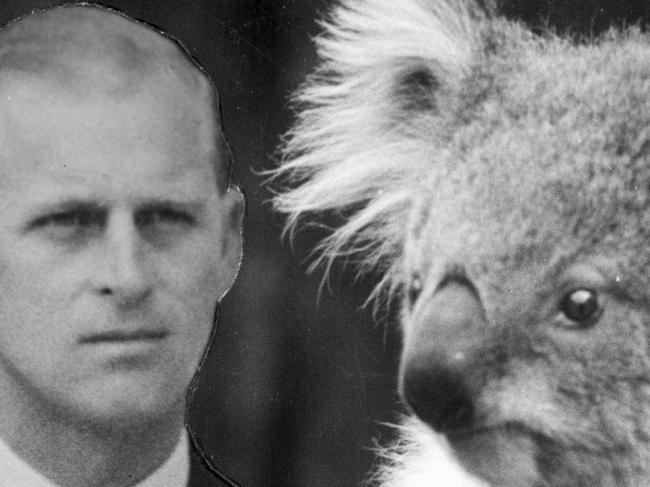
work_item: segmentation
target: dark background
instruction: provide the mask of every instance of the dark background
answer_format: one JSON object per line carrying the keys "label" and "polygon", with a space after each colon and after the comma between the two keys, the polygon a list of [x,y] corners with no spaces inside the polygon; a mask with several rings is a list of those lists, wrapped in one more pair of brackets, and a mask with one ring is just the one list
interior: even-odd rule
{"label": "dark background", "polygon": [[[280,239],[281,219],[271,213],[267,201],[270,195],[256,172],[273,167],[273,151],[293,114],[287,97],[314,65],[314,53],[309,38],[319,30],[315,22],[333,2],[324,0],[106,0],[102,2],[159,28],[181,41],[215,81],[221,97],[225,129],[235,155],[234,180],[243,188],[247,200],[244,259],[238,280],[223,304],[217,335],[199,377],[188,417],[193,430],[211,460],[245,487],[270,486],[295,487],[339,487],[359,485],[372,464],[374,443],[388,441],[392,431],[382,423],[395,421],[401,406],[394,391],[399,341],[393,317],[396,310],[381,310],[376,316],[361,307],[374,282],[373,276],[355,282],[353,271],[335,269],[330,285],[319,294],[321,275],[305,276],[305,261],[317,235],[303,232],[292,249]],[[548,25],[562,32],[591,34],[600,32],[610,24],[650,19],[650,3],[646,0],[546,0],[499,0],[500,7],[507,16],[524,20],[537,29]],[[37,8],[45,8],[67,2],[52,0],[0,0],[0,24]]]}

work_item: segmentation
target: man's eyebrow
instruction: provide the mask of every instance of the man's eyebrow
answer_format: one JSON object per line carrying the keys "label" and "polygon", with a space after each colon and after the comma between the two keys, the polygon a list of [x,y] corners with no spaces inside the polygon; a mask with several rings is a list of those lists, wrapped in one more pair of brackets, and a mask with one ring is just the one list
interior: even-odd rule
{"label": "man's eyebrow", "polygon": [[[97,214],[110,212],[110,203],[97,201],[92,199],[76,198],[54,201],[46,201],[35,205],[29,212],[25,219],[27,222],[24,226],[25,230],[29,228],[52,215],[63,213],[76,211]],[[199,212],[204,209],[207,203],[207,199],[203,198],[195,199],[147,198],[133,204],[133,212],[152,211],[163,209],[172,209],[191,212]]]}
{"label": "man's eyebrow", "polygon": [[67,199],[52,201],[45,201],[34,206],[29,213],[35,216],[46,214],[78,210],[91,211],[107,211],[108,205],[104,203],[89,199],[75,199]]}
{"label": "man's eyebrow", "polygon": [[[36,204],[30,213],[35,214],[80,209],[92,209],[108,211],[112,205],[111,203],[89,198],[71,198],[51,201],[45,201]],[[208,198],[160,198],[152,197],[150,198],[143,198],[132,204],[133,208],[137,210],[144,208],[176,207],[198,208],[206,205]]]}
{"label": "man's eyebrow", "polygon": [[206,206],[207,199],[170,199],[172,198],[160,199],[153,198],[151,199],[146,199],[134,205],[136,211],[142,211],[159,209],[163,208],[178,209],[190,211],[196,211],[200,210]]}
{"label": "man's eyebrow", "polygon": [[68,199],[64,200],[51,202],[44,202],[35,206],[29,213],[26,219],[27,220],[23,228],[27,230],[38,225],[53,215],[71,212],[81,212],[99,215],[108,211],[107,205],[96,201],[84,199]]}
{"label": "man's eyebrow", "polygon": [[65,199],[45,201],[37,203],[31,211],[34,214],[70,210],[79,208],[82,209],[89,209],[106,210],[108,206],[107,204],[93,199],[85,198],[68,198],[70,199]]}

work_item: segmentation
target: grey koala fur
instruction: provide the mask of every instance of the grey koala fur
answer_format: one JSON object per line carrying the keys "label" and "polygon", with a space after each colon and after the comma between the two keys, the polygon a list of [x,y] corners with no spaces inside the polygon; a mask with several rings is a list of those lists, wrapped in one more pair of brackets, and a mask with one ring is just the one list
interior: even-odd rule
{"label": "grey koala fur", "polygon": [[[381,454],[385,459],[372,479],[379,485],[421,487],[486,484],[495,487],[641,487],[650,485],[650,81],[650,38],[639,29],[614,30],[596,39],[576,41],[548,33],[541,36],[464,0],[350,0],[337,5],[316,41],[321,64],[295,97],[301,108],[283,149],[283,161],[273,176],[286,184],[273,201],[278,210],[287,214],[291,231],[305,218],[317,219],[334,212],[342,222],[323,242],[315,264],[342,257],[384,275],[373,297],[401,300],[404,344],[399,384],[410,414],[402,426],[402,439]],[[467,472],[448,473],[450,457]]]}

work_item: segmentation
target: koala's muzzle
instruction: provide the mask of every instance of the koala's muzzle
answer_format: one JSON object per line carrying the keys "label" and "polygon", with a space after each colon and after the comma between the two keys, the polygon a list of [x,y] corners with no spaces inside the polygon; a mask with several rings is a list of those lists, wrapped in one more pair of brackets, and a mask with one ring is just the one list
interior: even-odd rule
{"label": "koala's muzzle", "polygon": [[475,398],[480,387],[480,363],[486,347],[488,328],[479,296],[470,282],[463,278],[446,280],[439,288],[416,319],[405,345],[400,377],[403,397],[416,415],[438,432],[453,433],[471,428],[475,417]]}

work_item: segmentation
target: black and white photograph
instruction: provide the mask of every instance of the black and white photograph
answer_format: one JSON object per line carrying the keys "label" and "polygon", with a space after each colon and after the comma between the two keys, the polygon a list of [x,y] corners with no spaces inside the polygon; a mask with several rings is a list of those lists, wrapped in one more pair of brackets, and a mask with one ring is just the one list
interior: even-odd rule
{"label": "black and white photograph", "polygon": [[650,485],[650,36],[650,4],[644,0],[99,0],[4,0],[0,8],[0,487],[646,487]]}

